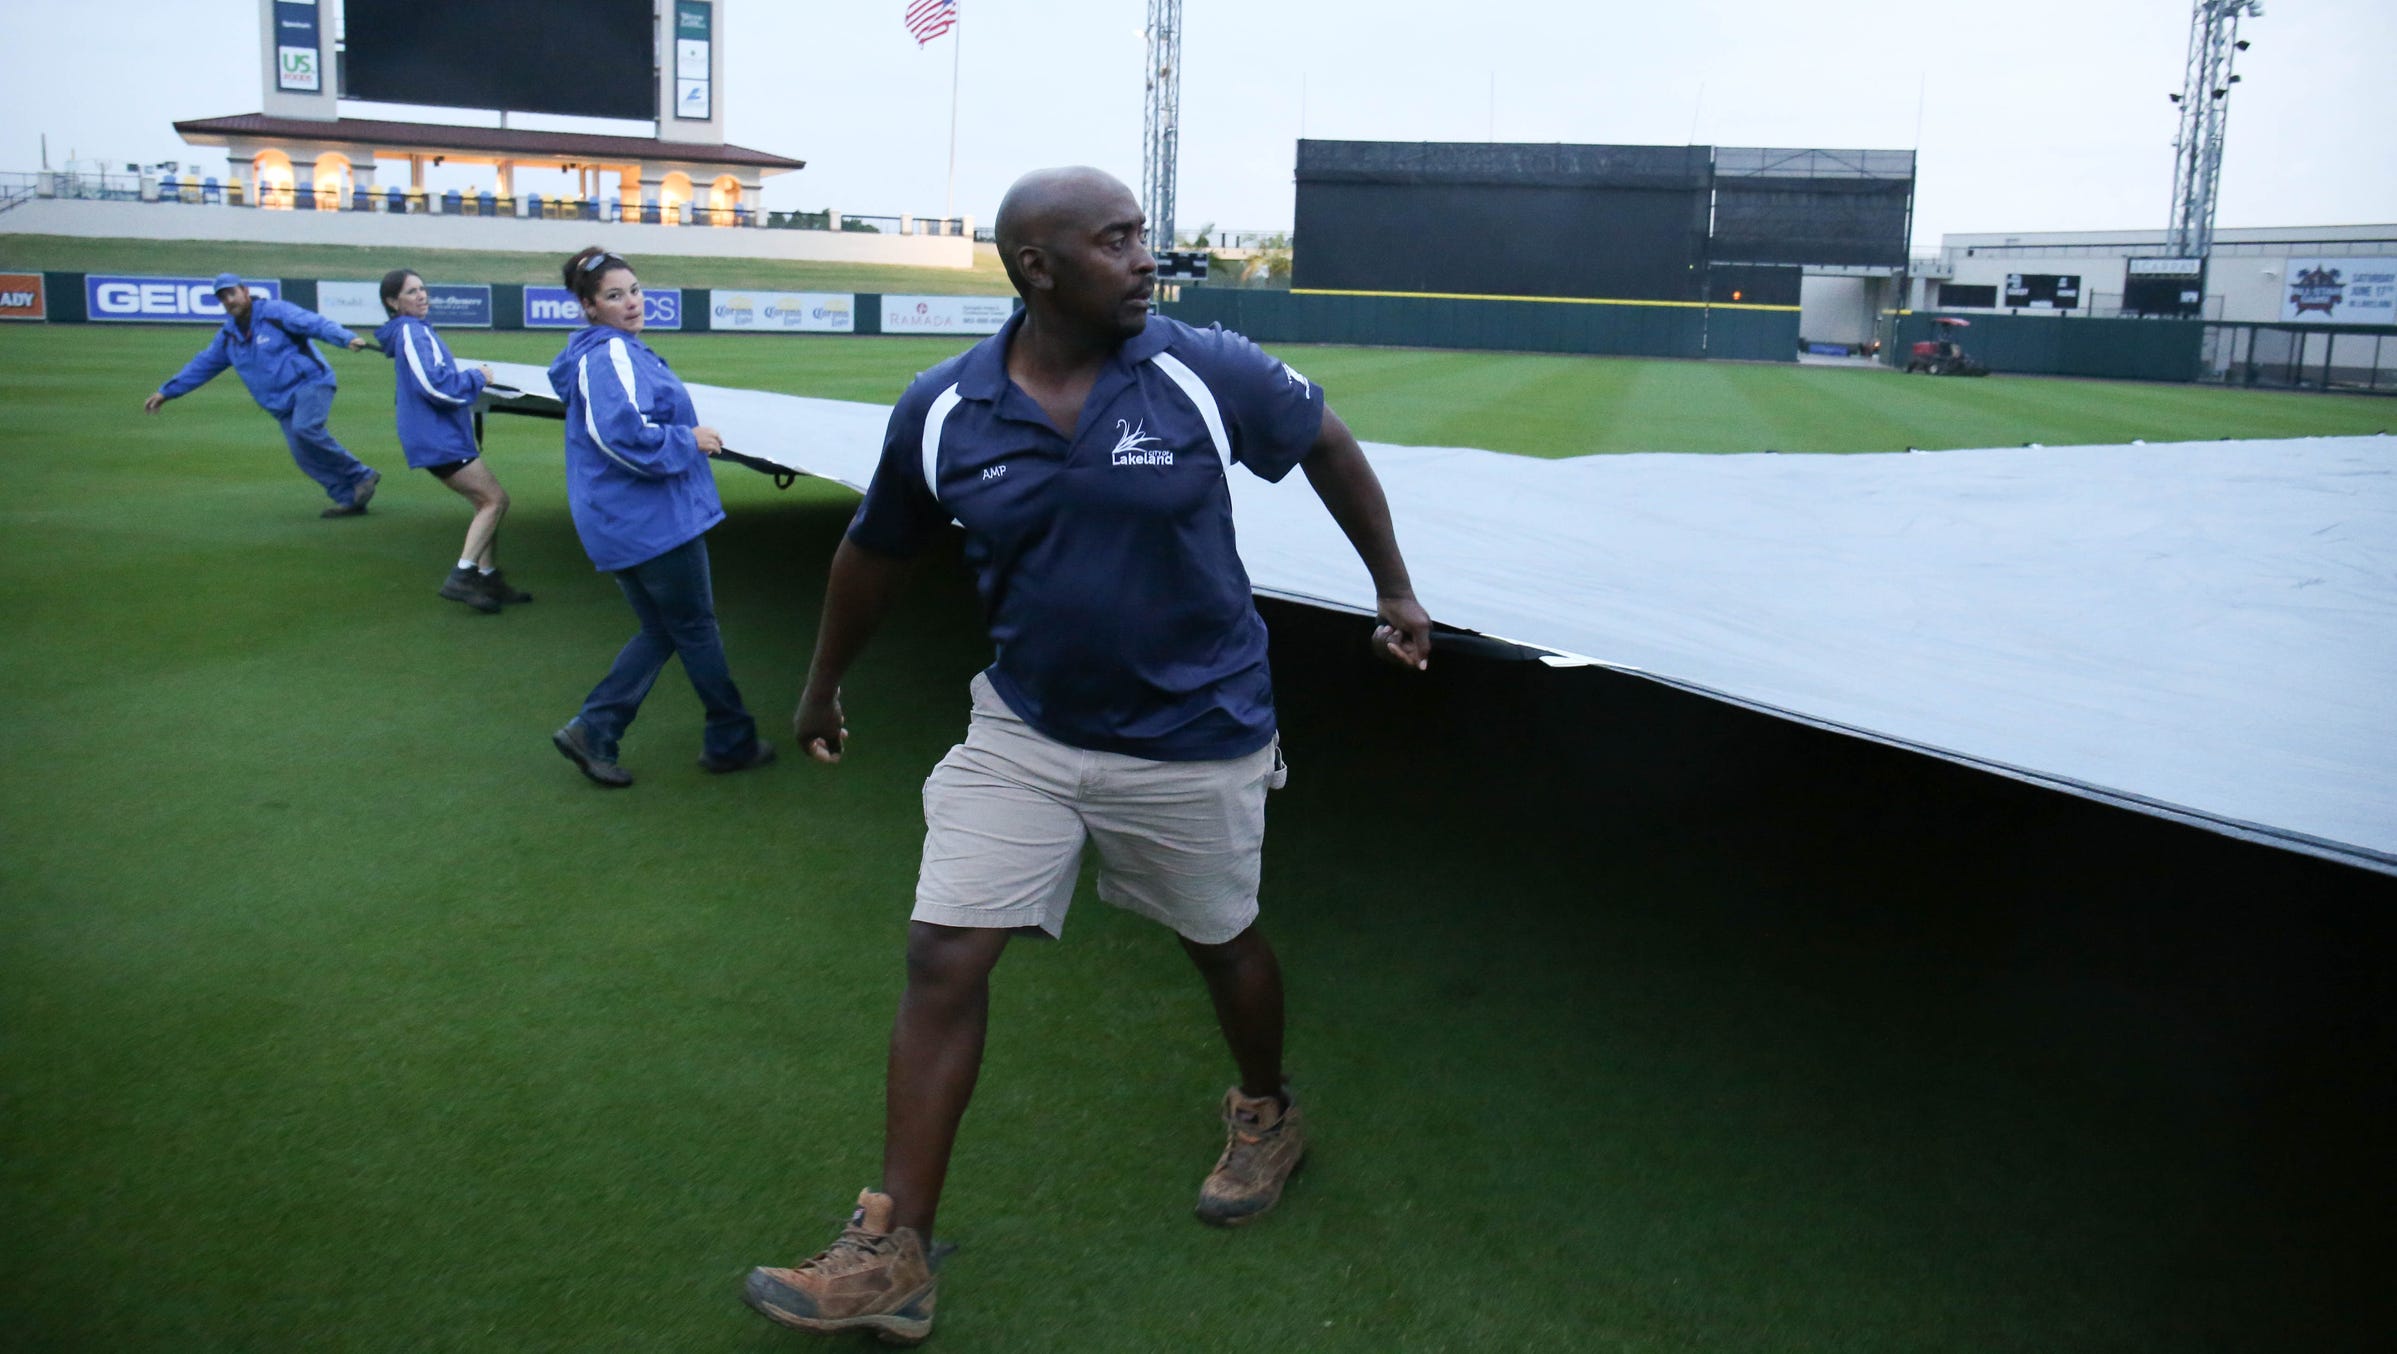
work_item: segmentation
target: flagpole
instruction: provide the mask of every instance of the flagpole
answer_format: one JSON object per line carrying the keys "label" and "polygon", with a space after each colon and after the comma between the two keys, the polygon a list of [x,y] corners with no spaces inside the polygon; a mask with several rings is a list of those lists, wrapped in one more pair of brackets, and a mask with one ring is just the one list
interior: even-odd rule
{"label": "flagpole", "polygon": [[944,199],[944,231],[948,228],[946,222],[954,219],[954,188],[956,157],[959,53],[962,45],[962,7],[951,29],[953,62],[952,71],[952,111],[950,135],[947,186]]}

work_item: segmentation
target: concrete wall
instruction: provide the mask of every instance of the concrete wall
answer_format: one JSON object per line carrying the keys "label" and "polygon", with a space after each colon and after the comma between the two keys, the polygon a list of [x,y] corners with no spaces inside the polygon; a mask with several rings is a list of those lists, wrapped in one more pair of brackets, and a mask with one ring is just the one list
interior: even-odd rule
{"label": "concrete wall", "polygon": [[963,236],[908,236],[873,233],[384,214],[373,212],[298,212],[202,205],[36,198],[0,214],[0,233],[176,240],[208,240],[569,254],[592,243],[627,254],[784,259],[965,269],[973,267],[973,240]]}

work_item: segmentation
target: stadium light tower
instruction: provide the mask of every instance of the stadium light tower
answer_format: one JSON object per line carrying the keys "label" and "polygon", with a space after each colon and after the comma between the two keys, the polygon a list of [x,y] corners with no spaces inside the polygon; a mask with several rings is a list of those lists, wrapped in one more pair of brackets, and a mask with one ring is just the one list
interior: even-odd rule
{"label": "stadium light tower", "polygon": [[2262,17],[2261,0],[2195,0],[2182,93],[2171,96],[2180,110],[2168,248],[2179,258],[2206,259],[2212,244],[2229,96],[2239,78],[2232,69],[2236,54],[2250,45],[2236,36],[2240,17]]}
{"label": "stadium light tower", "polygon": [[1141,197],[1152,248],[1175,248],[1175,205],[1178,150],[1179,71],[1181,52],[1182,0],[1149,0],[1147,28],[1147,74]]}

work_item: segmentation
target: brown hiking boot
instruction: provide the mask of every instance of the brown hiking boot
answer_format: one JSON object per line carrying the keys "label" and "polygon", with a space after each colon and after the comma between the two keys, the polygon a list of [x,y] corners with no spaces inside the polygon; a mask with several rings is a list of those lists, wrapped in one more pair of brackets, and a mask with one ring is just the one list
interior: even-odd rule
{"label": "brown hiking boot", "polygon": [[770,1320],[798,1329],[826,1333],[870,1329],[886,1344],[913,1345],[931,1334],[937,1280],[920,1237],[912,1228],[892,1228],[893,1199],[867,1189],[839,1239],[822,1252],[792,1268],[756,1268],[749,1274],[743,1299]]}
{"label": "brown hiking boot", "polygon": [[1236,1086],[1227,1092],[1222,1113],[1229,1135],[1224,1152],[1202,1187],[1196,1211],[1201,1221],[1220,1226],[1236,1226],[1251,1220],[1276,1207],[1286,1182],[1304,1158],[1306,1146],[1301,1113],[1284,1088],[1281,1102],[1272,1097],[1249,1098]]}

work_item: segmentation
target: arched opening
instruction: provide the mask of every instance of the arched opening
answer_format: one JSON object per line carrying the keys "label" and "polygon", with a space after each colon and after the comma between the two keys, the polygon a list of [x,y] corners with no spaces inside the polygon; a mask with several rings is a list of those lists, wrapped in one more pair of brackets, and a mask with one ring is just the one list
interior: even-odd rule
{"label": "arched opening", "polygon": [[313,180],[315,204],[319,211],[340,210],[348,205],[352,170],[350,160],[336,152],[319,155],[314,167]]}
{"label": "arched opening", "polygon": [[289,156],[278,150],[268,149],[258,153],[253,162],[252,182],[256,191],[257,205],[267,209],[290,210],[293,205],[294,176]]}
{"label": "arched opening", "polygon": [[660,184],[660,220],[667,224],[678,224],[680,208],[691,201],[693,192],[691,181],[687,175],[677,171],[664,176]]}
{"label": "arched opening", "polygon": [[708,204],[711,224],[722,226],[735,225],[737,221],[735,211],[742,203],[742,186],[736,178],[730,175],[720,175],[711,184]]}

